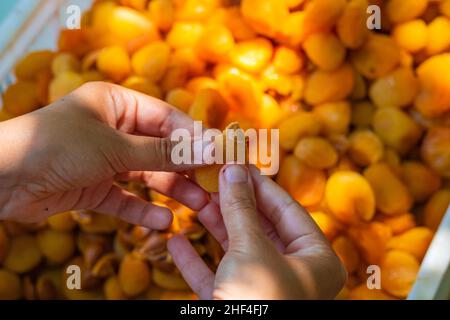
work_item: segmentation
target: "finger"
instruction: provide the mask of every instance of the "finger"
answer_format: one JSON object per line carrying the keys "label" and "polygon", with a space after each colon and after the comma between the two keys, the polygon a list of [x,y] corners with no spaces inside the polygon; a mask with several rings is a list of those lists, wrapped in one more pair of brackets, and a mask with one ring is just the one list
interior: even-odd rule
{"label": "finger", "polygon": [[198,219],[211,234],[220,244],[226,252],[228,248],[228,237],[227,232],[219,206],[215,202],[211,202],[201,210],[198,214]]}
{"label": "finger", "polygon": [[262,231],[258,220],[253,188],[251,178],[246,167],[241,165],[226,165],[220,172],[219,184],[220,206],[221,211],[228,235],[230,249],[233,248],[234,244],[245,245],[261,235]]}
{"label": "finger", "polygon": [[126,191],[114,184],[99,205],[89,209],[91,209],[98,212],[113,215],[132,224],[142,225],[148,228],[160,230],[167,229],[171,225],[173,217],[169,209],[157,206],[145,201],[131,193]]}
{"label": "finger", "polygon": [[214,282],[215,277],[213,272],[208,267],[198,254],[189,241],[184,236],[178,235],[171,238],[168,242],[167,246],[176,266],[177,266],[185,280],[194,292],[202,299],[212,299],[213,296]]}
{"label": "finger", "polygon": [[130,172],[119,175],[115,178],[119,181],[132,181],[144,183],[148,187],[158,192],[176,200],[186,206],[196,211],[200,210],[208,204],[208,193],[201,188],[182,174],[170,172],[159,172],[141,171],[139,172]]}
{"label": "finger", "polygon": [[282,242],[287,246],[291,244],[298,239],[302,239],[302,243],[295,243],[301,246],[307,246],[307,241],[314,241],[318,239],[321,241],[325,241],[319,229],[305,209],[300,206],[291,196],[272,180],[265,176],[262,176],[256,167],[250,166],[249,170],[251,174],[255,189],[256,201],[259,208],[274,226]]}

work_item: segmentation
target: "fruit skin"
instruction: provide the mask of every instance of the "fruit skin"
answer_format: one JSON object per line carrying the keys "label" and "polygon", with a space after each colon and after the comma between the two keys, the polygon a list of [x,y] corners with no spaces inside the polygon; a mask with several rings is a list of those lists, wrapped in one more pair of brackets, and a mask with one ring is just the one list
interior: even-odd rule
{"label": "fruit skin", "polygon": [[413,255],[418,261],[422,261],[431,242],[433,238],[434,234],[429,228],[423,227],[416,227],[405,232],[390,239],[388,245],[388,249],[394,249],[404,251],[409,253]]}
{"label": "fruit skin", "polygon": [[25,273],[33,269],[38,266],[42,258],[42,254],[38,246],[36,239],[30,235],[25,234],[19,236],[13,237],[10,242],[10,247],[7,255],[3,263],[4,267],[12,271],[20,274]]}
{"label": "fruit skin", "polygon": [[339,220],[348,224],[357,224],[366,221],[370,221],[373,217],[375,213],[375,197],[371,187],[365,178],[356,172],[348,171],[339,171],[332,174],[326,182],[325,197],[327,205],[333,215]]}
{"label": "fruit skin", "polygon": [[402,24],[396,25],[393,31],[393,36],[398,45],[407,51],[415,53],[423,49],[427,44],[427,27],[426,23],[422,20],[417,19]]}
{"label": "fruit skin", "polygon": [[215,193],[219,192],[219,177],[220,171],[223,165],[213,165],[209,166],[196,169],[194,173],[194,178],[197,184],[201,186],[206,191],[211,193]]}
{"label": "fruit skin", "polygon": [[348,132],[351,119],[351,107],[347,101],[340,101],[336,102],[325,103],[318,105],[313,108],[313,113],[319,120],[322,125],[322,134],[329,136],[335,134],[345,134]]}
{"label": "fruit skin", "polygon": [[336,25],[337,31],[339,38],[344,45],[349,48],[354,49],[359,48],[364,42],[368,36],[369,32],[366,26],[368,1],[366,0],[350,0],[347,4]]}
{"label": "fruit skin", "polygon": [[383,158],[384,154],[384,147],[380,139],[372,131],[368,130],[359,130],[352,133],[349,138],[350,144],[349,149],[349,153],[351,158],[356,164],[364,166],[370,165],[379,161]]}
{"label": "fruit skin", "polygon": [[311,113],[303,112],[298,112],[287,118],[279,124],[280,136],[280,144],[282,148],[288,151],[294,149],[297,143],[301,137],[308,136],[313,136],[318,134],[321,129],[321,125],[317,116]]}
{"label": "fruit skin", "polygon": [[20,277],[16,274],[4,269],[0,269],[0,300],[19,300],[22,296],[22,288],[21,281]]}
{"label": "fruit skin", "polygon": [[[110,78],[116,82],[118,82],[126,78],[131,72],[131,65],[130,58],[127,52],[123,47],[119,46],[110,46],[102,49],[99,54],[97,58],[97,66],[98,70],[104,73]],[[114,63],[110,62],[114,61]]]}
{"label": "fruit skin", "polygon": [[36,51],[29,54],[22,58],[16,65],[14,71],[15,74],[18,79],[21,80],[31,81],[36,80],[36,76],[43,72],[51,69],[52,61],[54,57],[54,53],[50,51],[45,50],[43,51]]}
{"label": "fruit skin", "polygon": [[31,112],[37,109],[41,106],[39,99],[38,91],[38,87],[35,82],[25,81],[19,81],[7,88],[3,95],[3,102],[5,111],[12,116],[15,117]]}
{"label": "fruit skin", "polygon": [[68,260],[72,256],[75,251],[75,240],[72,234],[67,232],[63,232],[57,231],[51,229],[47,229],[39,232],[37,236],[38,245],[42,253],[47,259],[51,264],[61,264]]}
{"label": "fruit skin", "polygon": [[349,238],[344,236],[337,237],[332,243],[332,247],[344,265],[348,273],[350,274],[356,271],[360,263],[359,255],[357,249],[353,243]]}
{"label": "fruit skin", "polygon": [[427,7],[429,0],[417,0],[411,1],[395,0],[391,0],[387,2],[385,9],[390,21],[394,23],[400,23],[408,21],[416,18],[422,15],[425,11]]}
{"label": "fruit skin", "polygon": [[418,161],[406,161],[401,165],[402,173],[402,179],[405,183],[409,190],[415,202],[419,203],[423,202],[428,199],[431,195],[441,187],[441,180],[439,176],[432,170],[420,162]]}
{"label": "fruit skin", "polygon": [[333,167],[337,163],[338,155],[336,151],[330,143],[325,139],[317,137],[305,137],[298,142],[294,151],[294,155],[303,162],[309,166],[313,168],[320,169],[325,169]]}
{"label": "fruit skin", "polygon": [[170,53],[171,50],[168,44],[162,41],[158,41],[151,43],[134,53],[131,59],[131,65],[134,72],[138,75],[145,77],[150,81],[154,83],[160,81],[164,75],[167,69],[169,63]]}
{"label": "fruit skin", "polygon": [[424,212],[424,225],[433,230],[437,230],[441,221],[445,214],[450,204],[450,189],[442,189],[433,194],[428,201],[425,207]]}
{"label": "fruit skin", "polygon": [[146,291],[150,284],[151,280],[151,272],[146,262],[135,257],[130,254],[123,258],[119,270],[118,278],[119,280],[120,286],[127,297],[135,297],[142,293]]}
{"label": "fruit skin", "polygon": [[450,178],[450,128],[440,128],[436,127],[429,130],[422,144],[421,151],[422,157],[429,166],[441,175],[445,177]]}
{"label": "fruit skin", "polygon": [[311,217],[319,227],[329,241],[331,241],[336,237],[339,232],[341,228],[341,226],[339,222],[334,219],[331,215],[324,212],[323,212],[317,211],[319,212],[311,212],[310,215]]}

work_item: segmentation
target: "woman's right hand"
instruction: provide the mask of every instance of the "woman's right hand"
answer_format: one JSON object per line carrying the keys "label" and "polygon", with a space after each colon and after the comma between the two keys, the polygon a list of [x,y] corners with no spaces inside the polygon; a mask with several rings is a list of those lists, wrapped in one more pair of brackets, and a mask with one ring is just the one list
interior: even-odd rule
{"label": "woman's right hand", "polygon": [[221,171],[219,196],[214,198],[199,214],[199,219],[220,243],[226,252],[215,275],[206,265],[186,238],[182,236],[174,236],[169,242],[168,246],[175,262],[188,284],[201,299],[330,299],[335,297],[345,283],[346,273],[340,261],[319,229],[307,212],[280,187],[268,177],[261,176],[257,168],[234,165],[226,165]]}

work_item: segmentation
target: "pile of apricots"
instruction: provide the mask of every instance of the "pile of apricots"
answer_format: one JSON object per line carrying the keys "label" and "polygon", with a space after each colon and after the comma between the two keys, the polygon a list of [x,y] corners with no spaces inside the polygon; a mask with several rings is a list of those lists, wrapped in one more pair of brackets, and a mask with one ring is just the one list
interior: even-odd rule
{"label": "pile of apricots", "polygon": [[[88,81],[110,81],[164,100],[210,127],[222,129],[232,122],[238,122],[242,128],[279,128],[281,168],[274,179],[305,207],[322,230],[347,269],[349,278],[338,299],[405,299],[413,286],[423,259],[450,201],[450,0],[105,0],[95,2],[83,16],[81,29],[61,31],[56,52],[46,51],[32,52],[19,61],[14,70],[17,81],[3,93],[0,121],[19,116],[50,104]],[[195,213],[171,200],[135,184],[129,184],[129,189],[147,199],[169,206],[175,214],[174,225],[167,232],[156,232],[92,212],[81,211],[61,213],[39,224],[25,225],[5,221],[0,223],[0,299],[102,299],[162,299],[195,298],[174,266],[166,248],[166,240],[174,233],[185,233],[213,270],[223,254],[220,247],[197,221]],[[82,270],[82,290],[68,290],[65,285],[65,265],[78,264]],[[368,265],[378,265],[381,269],[381,290],[369,290],[366,285]],[[368,30],[368,5],[377,5],[381,10],[381,30]],[[217,181],[217,168],[207,168],[196,174],[197,181]]]}

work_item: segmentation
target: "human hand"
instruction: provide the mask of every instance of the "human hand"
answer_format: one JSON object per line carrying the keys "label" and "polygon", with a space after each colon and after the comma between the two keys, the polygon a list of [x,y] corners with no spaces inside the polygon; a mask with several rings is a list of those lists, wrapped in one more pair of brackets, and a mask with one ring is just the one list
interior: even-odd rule
{"label": "human hand", "polygon": [[317,226],[306,211],[280,187],[267,177],[261,176],[255,167],[228,165],[221,170],[219,199],[215,198],[199,213],[199,219],[223,247],[226,252],[215,275],[206,265],[186,238],[182,236],[174,236],[167,244],[175,263],[194,292],[202,299],[333,299],[345,283],[346,273],[342,265]]}
{"label": "human hand", "polygon": [[162,101],[115,85],[104,83],[89,83],[51,105],[32,113],[0,123],[0,142],[1,146],[0,165],[0,219],[8,219],[23,222],[37,222],[55,213],[77,209],[88,209],[117,216],[126,221],[155,229],[164,229],[170,226],[173,217],[169,210],[149,203],[124,190],[114,183],[115,179],[142,181],[155,190],[173,198],[197,211],[207,205],[207,193],[179,172],[190,168],[183,166],[175,166],[170,159],[173,144],[169,137],[173,129],[180,128],[193,129],[192,119]]}

